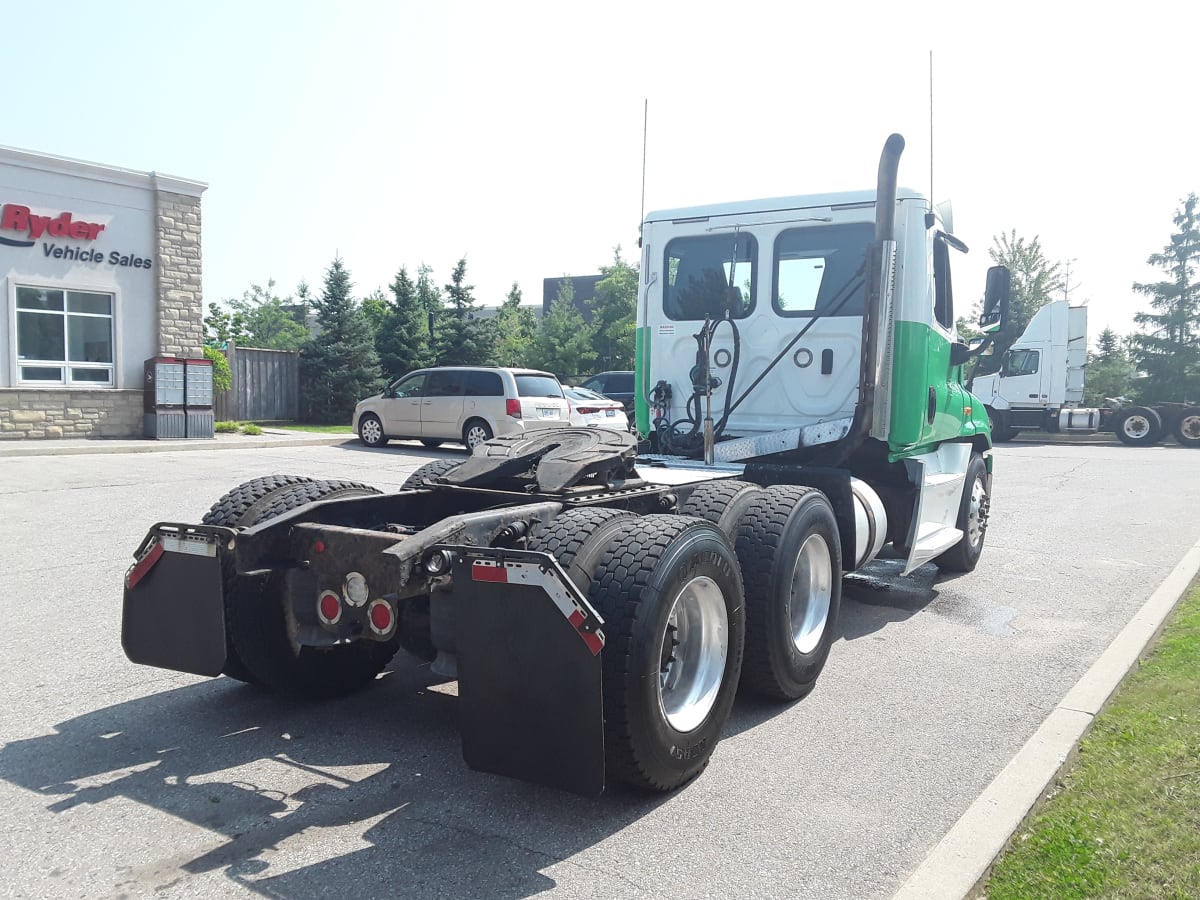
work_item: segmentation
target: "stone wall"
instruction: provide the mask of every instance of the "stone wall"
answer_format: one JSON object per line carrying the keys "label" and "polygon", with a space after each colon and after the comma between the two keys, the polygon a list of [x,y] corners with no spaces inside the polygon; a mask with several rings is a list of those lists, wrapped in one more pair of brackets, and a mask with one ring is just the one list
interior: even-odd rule
{"label": "stone wall", "polygon": [[88,390],[0,389],[0,439],[85,437],[138,438],[143,437],[143,392],[139,390]]}
{"label": "stone wall", "polygon": [[158,320],[158,351],[160,355],[187,358],[201,358],[204,338],[201,268],[201,215],[200,198],[161,190],[156,190],[156,260]]}

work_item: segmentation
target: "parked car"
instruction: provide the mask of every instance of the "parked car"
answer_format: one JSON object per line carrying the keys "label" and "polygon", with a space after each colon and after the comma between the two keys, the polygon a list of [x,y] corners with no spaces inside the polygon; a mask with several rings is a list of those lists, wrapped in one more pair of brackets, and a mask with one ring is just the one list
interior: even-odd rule
{"label": "parked car", "polygon": [[390,439],[414,439],[431,448],[448,441],[462,442],[471,450],[491,437],[550,427],[568,426],[570,409],[557,376],[536,370],[487,367],[439,367],[414,371],[394,381],[382,393],[358,402],[351,425],[363,444],[372,447],[382,446]]}
{"label": "parked car", "polygon": [[602,427],[620,431],[630,431],[630,421],[621,402],[607,398],[593,391],[580,387],[565,386],[564,390],[570,406],[570,425],[582,427]]}
{"label": "parked car", "polygon": [[634,371],[609,371],[598,373],[583,381],[579,386],[595,392],[614,400],[620,400],[623,404],[628,415],[632,415],[634,411]]}

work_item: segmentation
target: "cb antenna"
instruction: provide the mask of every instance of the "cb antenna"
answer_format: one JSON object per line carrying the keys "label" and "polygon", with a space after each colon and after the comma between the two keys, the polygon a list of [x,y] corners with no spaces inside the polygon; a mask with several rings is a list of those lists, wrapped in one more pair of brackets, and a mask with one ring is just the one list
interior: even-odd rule
{"label": "cb antenna", "polygon": [[639,236],[638,245],[641,246],[641,232],[644,221],[646,170],[646,157],[648,126],[648,98],[645,98],[644,103],[643,149],[641,199],[641,207],[639,215]]}
{"label": "cb antenna", "polygon": [[928,204],[929,210],[926,216],[926,229],[933,228],[935,223],[934,202],[934,92],[933,65],[933,51],[929,50],[929,112],[930,134],[929,156],[930,160],[930,186]]}

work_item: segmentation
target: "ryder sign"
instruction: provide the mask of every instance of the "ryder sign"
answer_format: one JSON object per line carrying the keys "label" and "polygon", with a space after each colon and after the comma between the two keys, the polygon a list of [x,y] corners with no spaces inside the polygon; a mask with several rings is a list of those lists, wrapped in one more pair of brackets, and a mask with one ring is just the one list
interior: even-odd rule
{"label": "ryder sign", "polygon": [[59,244],[42,238],[64,238],[73,241],[94,242],[106,227],[102,224],[76,219],[72,212],[66,211],[53,215],[38,215],[25,205],[7,203],[0,210],[0,245],[16,247],[33,247],[40,239],[44,257],[115,266],[150,269],[153,261],[133,253],[124,253],[114,250],[105,255],[101,250],[76,244]]}

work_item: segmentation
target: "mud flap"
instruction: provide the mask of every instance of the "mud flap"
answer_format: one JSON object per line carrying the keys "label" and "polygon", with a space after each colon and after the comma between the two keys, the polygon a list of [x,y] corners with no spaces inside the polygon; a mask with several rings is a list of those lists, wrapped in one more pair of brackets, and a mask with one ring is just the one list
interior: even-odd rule
{"label": "mud flap", "polygon": [[550,555],[528,551],[456,549],[452,597],[456,605],[460,722],[464,759],[471,768],[525,780],[587,796],[598,796],[604,789],[604,742],[600,652],[603,647],[602,621]]}
{"label": "mud flap", "polygon": [[226,659],[221,550],[233,538],[234,531],[220,527],[159,524],[152,528],[135,555],[136,561],[126,573],[122,623],[122,646],[128,658],[136,663],[206,676],[220,675]]}

